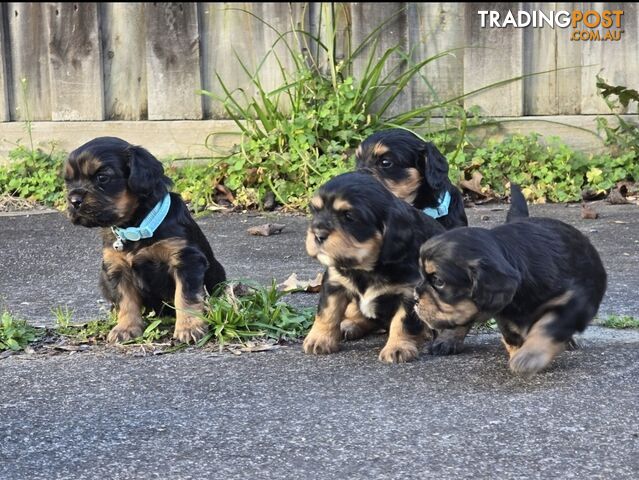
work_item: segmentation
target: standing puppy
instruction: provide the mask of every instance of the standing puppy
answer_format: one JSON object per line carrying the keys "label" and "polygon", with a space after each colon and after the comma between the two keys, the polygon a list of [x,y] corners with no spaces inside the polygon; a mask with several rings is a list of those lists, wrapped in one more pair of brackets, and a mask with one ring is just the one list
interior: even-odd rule
{"label": "standing puppy", "polygon": [[[546,218],[529,218],[525,200],[518,187],[513,185],[511,189],[511,206],[506,223],[491,230],[480,228],[462,228],[449,231],[425,243],[420,250],[420,262],[424,279],[416,288],[418,316],[431,328],[449,333],[448,343],[456,338],[459,349],[472,323],[495,317],[501,331],[503,342],[510,356],[510,369],[517,373],[533,374],[545,368],[571,341],[573,334],[583,331],[596,314],[606,289],[606,273],[597,251],[579,230],[558,220]],[[439,353],[454,353],[449,348]]]}
{"label": "standing puppy", "polygon": [[310,256],[319,260],[327,269],[323,277],[317,314],[313,325],[304,342],[305,353],[326,354],[339,350],[340,323],[350,302],[373,324],[388,329],[388,340],[378,357],[385,362],[407,362],[417,357],[424,338],[424,326],[415,315],[413,291],[419,279],[419,246],[429,238],[443,231],[441,225],[395,197],[377,180],[370,174],[353,172],[337,176],[322,186],[309,204],[313,217],[307,232],[306,249]]}
{"label": "standing puppy", "polygon": [[[356,150],[356,165],[358,169],[372,172],[393,194],[437,221],[446,229],[468,225],[461,193],[450,181],[448,175],[449,167],[446,159],[432,143],[425,142],[412,132],[399,128],[395,128],[374,133],[365,139]],[[355,304],[349,304],[345,317],[341,325],[342,334],[345,339],[359,339],[378,327],[359,312]]]}
{"label": "standing puppy", "polygon": [[[191,216],[181,197],[175,193],[169,193],[170,179],[165,176],[162,164],[145,149],[114,137],[101,137],[88,142],[71,153],[65,164],[64,175],[67,190],[68,214],[73,224],[89,227],[101,227],[103,239],[103,259],[100,283],[103,293],[118,312],[117,324],[108,335],[108,342],[122,342],[140,336],[144,329],[142,310],[153,310],[159,315],[176,315],[174,337],[183,342],[197,341],[207,332],[207,325],[200,317],[203,307],[203,296],[226,278],[224,269],[216,259],[206,238]],[[175,309],[165,309],[165,302],[170,303]]]}

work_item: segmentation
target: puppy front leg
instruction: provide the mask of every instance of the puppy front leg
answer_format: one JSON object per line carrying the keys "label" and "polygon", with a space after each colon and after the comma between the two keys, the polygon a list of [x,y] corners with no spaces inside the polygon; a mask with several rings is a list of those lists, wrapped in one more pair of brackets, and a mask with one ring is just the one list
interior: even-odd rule
{"label": "puppy front leg", "polygon": [[341,321],[340,328],[343,340],[354,340],[362,338],[379,327],[377,323],[363,315],[358,307],[357,302],[353,299],[348,305],[345,312],[344,319]]}
{"label": "puppy front leg", "polygon": [[390,323],[389,332],[389,336],[386,344],[379,354],[379,359],[384,362],[389,363],[402,363],[411,361],[415,359],[419,356],[419,350],[424,340],[423,330],[425,326],[414,315],[412,308],[408,311],[402,302]]}
{"label": "puppy front leg", "polygon": [[471,324],[450,329],[438,330],[437,332],[437,336],[432,342],[429,347],[429,354],[439,356],[456,354],[462,351],[465,338],[471,328]]}
{"label": "puppy front leg", "polygon": [[131,275],[123,274],[120,278],[115,288],[117,292],[115,304],[117,310],[118,318],[116,326],[110,331],[107,337],[107,342],[112,343],[119,343],[134,339],[142,335],[144,328],[144,324],[141,313],[142,304],[140,296],[132,281]]}
{"label": "puppy front leg", "polygon": [[208,325],[203,318],[203,308],[204,278],[208,263],[206,259],[198,250],[187,247],[180,252],[180,262],[174,266],[175,292],[174,300],[176,311],[176,323],[173,337],[182,343],[196,343],[208,332]]}
{"label": "puppy front leg", "polygon": [[310,354],[326,354],[333,353],[339,350],[339,345],[341,336],[340,327],[340,321],[343,319],[346,308],[349,302],[349,298],[345,289],[341,286],[331,285],[327,283],[323,284],[317,313],[312,327],[305,339],[303,345],[305,353]]}

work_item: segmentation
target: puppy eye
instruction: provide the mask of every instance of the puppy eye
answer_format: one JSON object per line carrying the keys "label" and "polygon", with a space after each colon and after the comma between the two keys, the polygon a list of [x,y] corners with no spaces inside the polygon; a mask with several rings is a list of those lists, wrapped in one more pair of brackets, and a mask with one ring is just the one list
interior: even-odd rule
{"label": "puppy eye", "polygon": [[436,275],[431,275],[430,280],[431,285],[435,288],[437,289],[441,289],[445,286],[445,282],[439,277]]}
{"label": "puppy eye", "polygon": [[383,168],[389,168],[393,166],[393,161],[387,158],[383,158],[380,162],[380,166]]}
{"label": "puppy eye", "polygon": [[342,218],[347,222],[352,222],[356,219],[350,211],[345,211],[341,213]]}
{"label": "puppy eye", "polygon": [[97,182],[101,184],[105,184],[108,183],[109,179],[110,178],[106,175],[102,174],[98,174],[96,177]]}

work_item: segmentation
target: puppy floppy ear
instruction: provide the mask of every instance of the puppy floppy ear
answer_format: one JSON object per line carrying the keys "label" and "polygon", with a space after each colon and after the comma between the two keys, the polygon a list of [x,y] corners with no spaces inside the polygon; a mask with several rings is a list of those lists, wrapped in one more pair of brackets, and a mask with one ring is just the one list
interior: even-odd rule
{"label": "puppy floppy ear", "polygon": [[413,230],[414,226],[407,220],[410,216],[404,215],[392,208],[384,224],[383,243],[380,255],[380,262],[389,263],[400,261],[413,251],[412,244],[414,240]]}
{"label": "puppy floppy ear", "polygon": [[447,160],[435,146],[433,143],[428,142],[423,145],[422,150],[424,165],[424,173],[425,179],[430,188],[435,191],[441,190],[445,185],[448,180],[448,176],[449,166]]}
{"label": "puppy floppy ear", "polygon": [[142,147],[136,146],[127,147],[127,153],[129,157],[129,164],[130,172],[128,180],[129,189],[139,195],[143,196],[151,194],[155,189],[158,183],[163,183],[164,175],[164,169],[161,163],[152,154]]}
{"label": "puppy floppy ear", "polygon": [[472,290],[472,300],[481,311],[489,313],[497,313],[507,306],[512,300],[518,288],[521,277],[518,272],[504,261],[498,263],[492,260],[487,262],[483,261],[474,264],[470,266],[471,277],[473,281]]}

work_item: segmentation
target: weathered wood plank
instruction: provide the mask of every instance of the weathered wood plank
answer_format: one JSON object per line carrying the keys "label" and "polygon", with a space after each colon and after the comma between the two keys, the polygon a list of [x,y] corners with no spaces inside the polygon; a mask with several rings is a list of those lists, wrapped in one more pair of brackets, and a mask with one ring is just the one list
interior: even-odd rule
{"label": "weathered wood plank", "polygon": [[152,120],[173,119],[202,119],[202,97],[197,93],[201,88],[197,5],[193,3],[146,3],[145,8],[146,30],[146,58],[148,85],[148,118]]}
{"label": "weathered wood plank", "polygon": [[147,79],[145,55],[145,36],[144,5],[140,3],[101,3],[100,8],[100,18],[104,73],[105,116],[110,120],[141,120],[147,118]]}
{"label": "weathered wood plank", "polygon": [[[529,115],[545,115],[558,113],[556,57],[557,45],[556,30],[547,26],[539,28],[529,26],[523,29],[524,74],[533,74],[553,70],[552,72],[528,77],[523,80],[524,98],[524,114]],[[545,3],[539,2],[526,3],[526,11],[530,12],[539,11],[549,15],[551,11],[557,10],[554,2]]]}
{"label": "weathered wood plank", "polygon": [[49,50],[52,116],[52,120],[104,120],[103,83],[102,67],[98,23],[97,3],[50,3],[47,12],[49,31]]}
{"label": "weathered wood plank", "polygon": [[[384,24],[376,51],[373,51],[373,44],[368,45],[354,62],[354,75],[357,79],[364,73],[369,57],[373,56],[373,63],[377,62],[387,50],[399,45],[404,52],[408,52],[406,4],[402,2],[390,3],[373,3],[362,2],[358,3],[350,3],[350,13],[352,21],[352,49],[354,50],[360,47],[366,37],[379,27]],[[390,115],[406,111],[412,106],[411,88],[405,88],[385,115]],[[397,55],[393,55],[387,61],[383,71],[382,78],[397,68],[396,72],[404,72],[406,62]],[[374,109],[382,102],[378,102],[371,107]]]}
{"label": "weathered wood plank", "polygon": [[[594,64],[598,67],[582,69],[581,82],[581,113],[588,114],[610,111],[603,100],[597,93],[595,74],[600,71],[609,84],[616,85],[633,86],[637,89],[639,74],[639,9],[636,3],[585,3],[579,8],[601,12],[605,10],[624,10],[621,29],[623,33],[619,41],[586,41],[580,42],[582,47],[582,65]],[[603,34],[607,29],[598,28]]]}
{"label": "weathered wood plank", "polygon": [[408,5],[408,29],[409,43],[415,63],[453,49],[461,49],[452,52],[446,56],[433,61],[423,67],[422,74],[426,79],[419,78],[411,82],[412,94],[412,103],[414,107],[420,107],[430,103],[443,101],[454,98],[463,94],[463,60],[464,52],[461,48],[465,47],[465,8],[463,3],[414,3]]}
{"label": "weathered wood plank", "polygon": [[[556,63],[558,70],[556,76],[557,100],[557,114],[562,115],[573,115],[581,113],[581,77],[583,71],[590,75],[594,75],[597,70],[590,67],[583,67],[582,56],[582,43],[569,40],[573,28],[555,28],[556,42]],[[581,8],[581,3],[557,2],[555,7],[559,11],[571,11],[577,8]]]}
{"label": "weathered wood plank", "polygon": [[11,82],[9,86],[9,102],[11,119],[18,121],[27,120],[51,120],[51,87],[49,73],[48,26],[46,18],[47,3],[7,3],[7,9],[9,56],[7,60],[12,72]]}
{"label": "weathered wood plank", "polygon": [[0,4],[0,122],[10,121],[10,115],[8,93],[7,64],[7,58],[8,50],[6,41],[5,28],[6,4]]}
{"label": "weathered wood plank", "polygon": [[[160,158],[208,158],[228,152],[240,139],[237,126],[230,120],[189,120],[185,121],[108,121],[86,122],[33,122],[32,127],[35,145],[48,149],[52,139],[56,142],[58,150],[68,152],[95,137],[108,135],[122,138],[132,143],[145,146]],[[605,148],[601,139],[595,133],[597,115],[578,115],[576,116],[543,116],[496,118],[502,122],[499,135],[511,133],[526,133],[536,132],[546,136],[558,136],[572,148],[588,152],[603,151]],[[24,138],[24,126],[19,122],[0,122],[0,138],[7,140],[0,143],[0,163],[8,162],[8,154],[17,139]],[[637,122],[637,115],[623,115],[626,121]],[[215,134],[206,147],[205,143],[208,133]],[[614,126],[616,118],[608,114],[607,119]]]}
{"label": "weathered wood plank", "polygon": [[[466,3],[466,42],[471,47],[464,52],[464,91],[468,93],[495,83],[519,77],[523,74],[523,29],[481,27],[479,10],[491,10],[498,11],[503,19],[509,10],[516,11],[523,8],[520,2],[515,3]],[[496,88],[492,88],[465,98],[465,106],[477,105],[489,116],[518,116],[523,114],[523,82],[518,80]]]}

